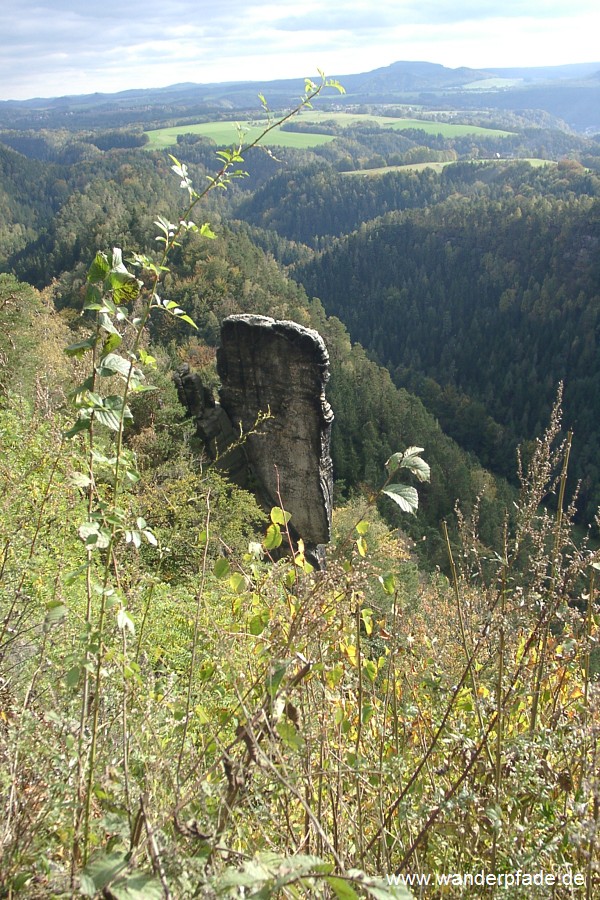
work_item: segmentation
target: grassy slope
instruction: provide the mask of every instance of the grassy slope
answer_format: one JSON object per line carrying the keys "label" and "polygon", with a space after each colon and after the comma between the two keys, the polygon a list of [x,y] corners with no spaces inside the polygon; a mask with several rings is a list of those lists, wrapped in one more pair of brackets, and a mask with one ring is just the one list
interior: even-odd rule
{"label": "grassy slope", "polygon": [[[302,113],[298,118],[304,121],[317,123],[332,122],[344,127],[360,123],[372,123],[395,130],[411,128],[419,129],[432,134],[441,134],[445,137],[455,137],[471,134],[501,137],[508,136],[510,132],[470,125],[429,121],[420,119],[400,118],[359,114],[313,111]],[[149,138],[147,149],[160,150],[175,145],[179,134],[198,134],[212,139],[219,145],[232,145],[238,138],[237,123],[218,121],[157,129],[146,132]],[[307,149],[328,143],[335,138],[328,135],[289,132],[278,130],[268,138],[270,145]],[[263,126],[242,121],[241,126],[244,133],[243,142],[251,141],[259,135]]]}

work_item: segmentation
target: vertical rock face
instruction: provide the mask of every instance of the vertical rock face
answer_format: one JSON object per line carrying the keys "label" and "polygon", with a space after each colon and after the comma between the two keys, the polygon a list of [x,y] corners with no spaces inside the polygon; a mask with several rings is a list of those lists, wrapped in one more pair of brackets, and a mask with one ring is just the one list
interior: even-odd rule
{"label": "vertical rock face", "polygon": [[[223,320],[220,347],[217,356],[217,368],[222,382],[220,401],[238,433],[240,426],[246,437],[244,447],[249,466],[257,482],[264,501],[270,506],[282,505],[292,515],[291,524],[296,534],[313,546],[329,542],[331,531],[332,487],[332,465],[330,455],[330,436],[333,413],[325,398],[325,387],[329,377],[329,356],[323,340],[317,332],[294,323],[253,315],[234,315]],[[271,414],[256,430],[255,424],[261,415]]]}

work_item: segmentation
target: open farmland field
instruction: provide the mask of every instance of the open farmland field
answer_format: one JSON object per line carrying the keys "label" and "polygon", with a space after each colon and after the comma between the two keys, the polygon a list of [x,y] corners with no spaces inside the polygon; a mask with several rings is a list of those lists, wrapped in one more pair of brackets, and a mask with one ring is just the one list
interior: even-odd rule
{"label": "open farmland field", "polygon": [[397,130],[412,128],[419,129],[431,134],[441,134],[445,137],[454,137],[468,134],[501,137],[510,136],[511,132],[467,124],[440,122],[423,119],[407,118],[397,118],[367,114],[335,113],[311,110],[300,114],[298,120],[305,122],[323,123],[327,121],[334,122],[343,127],[371,122],[386,128]]}
{"label": "open farmland field", "polygon": [[[396,118],[372,115],[317,111],[311,110],[298,115],[297,120],[307,123],[321,124],[325,122],[333,122],[343,128],[357,124],[372,123],[395,130],[411,128],[420,129],[431,134],[441,134],[445,137],[456,137],[468,134],[501,137],[508,136],[510,132],[464,124],[458,124],[409,118]],[[178,134],[198,134],[214,140],[218,146],[230,146],[238,140],[236,122],[226,121],[216,121],[206,123],[174,126],[155,130],[147,131],[149,142],[145,148],[152,150],[161,150],[176,145]],[[265,143],[272,146],[292,147],[298,149],[308,149],[322,145],[334,140],[334,136],[276,129],[269,136]],[[246,122],[239,123],[244,131],[244,143],[250,142],[260,135],[262,126]]]}
{"label": "open farmland field", "polygon": [[[220,121],[170,127],[146,132],[150,140],[145,149],[154,150],[162,150],[176,145],[178,134],[196,134],[212,139],[219,146],[231,146],[238,141],[237,123],[230,121]],[[268,138],[264,143],[270,146],[280,146],[301,149],[308,149],[328,143],[335,138],[329,135],[288,132],[277,129],[269,134]],[[243,133],[243,143],[249,143],[261,134],[263,127],[248,123],[240,123]]]}
{"label": "open farmland field", "polygon": [[[394,171],[405,172],[409,171],[418,172],[427,169],[433,170],[440,173],[445,167],[455,165],[453,161],[446,162],[429,162],[417,163],[395,166],[390,166],[367,169],[362,169],[343,172],[342,175],[353,177],[366,177],[384,174]],[[512,159],[504,158],[500,158],[492,160],[484,158],[469,160],[474,165],[492,164],[521,163],[526,162],[535,168],[543,167],[557,164],[553,161],[544,159],[532,158],[518,158]]]}

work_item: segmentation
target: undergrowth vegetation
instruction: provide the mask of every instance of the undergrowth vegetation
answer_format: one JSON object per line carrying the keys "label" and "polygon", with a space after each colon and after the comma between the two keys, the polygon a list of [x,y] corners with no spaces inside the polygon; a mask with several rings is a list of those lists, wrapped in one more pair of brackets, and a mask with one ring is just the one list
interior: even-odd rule
{"label": "undergrowth vegetation", "polygon": [[[0,312],[10,324],[10,341],[0,346],[5,364],[0,409],[0,798],[0,896],[175,898],[200,897],[409,897],[400,877],[418,873],[554,873],[556,897],[594,897],[600,881],[597,851],[600,813],[600,747],[595,573],[600,566],[600,553],[573,536],[573,503],[565,496],[571,437],[561,438],[560,396],[546,432],[519,473],[521,488],[498,551],[491,551],[479,536],[477,509],[458,517],[458,542],[442,527],[451,574],[419,575],[408,538],[384,524],[383,505],[393,503],[409,515],[417,507],[417,491],[402,475],[426,481],[431,473],[417,446],[391,455],[380,491],[337,510],[326,570],[315,571],[289,530],[284,496],[266,517],[253,499],[202,462],[146,331],[149,317],[166,314],[193,325],[183,309],[160,295],[171,252],[189,232],[212,233],[190,219],[200,200],[184,166],[173,160],[188,206],[175,224],[159,217],[160,254],[123,260],[120,251],[98,254],[90,267],[85,305],[89,322],[67,348],[68,367],[43,364],[56,345],[29,345],[30,361],[22,359],[36,321],[62,335],[60,320],[15,284],[3,282]],[[222,156],[223,167],[206,191],[225,183],[242,159],[242,147]],[[420,889],[423,896],[464,896],[464,887],[453,881]],[[547,888],[531,881],[526,888],[502,889],[502,896],[547,897]],[[327,84],[308,85],[304,105]],[[565,886],[557,880],[565,871],[582,879]]]}

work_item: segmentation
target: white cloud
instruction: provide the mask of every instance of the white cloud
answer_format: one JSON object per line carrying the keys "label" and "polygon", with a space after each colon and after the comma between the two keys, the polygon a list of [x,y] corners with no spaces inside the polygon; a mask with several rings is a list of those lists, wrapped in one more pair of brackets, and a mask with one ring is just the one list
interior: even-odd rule
{"label": "white cloud", "polygon": [[454,67],[465,65],[475,68],[487,66],[544,65],[593,61],[600,58],[597,36],[600,32],[600,15],[597,0],[582,0],[574,5],[562,0],[507,0],[503,4],[489,0],[461,0],[450,5],[446,0],[378,0],[376,5],[366,0],[332,0],[326,5],[309,0],[300,7],[297,0],[231,0],[226,4],[189,0],[123,0],[19,0],[4,0],[0,8],[1,53],[0,58],[0,100],[161,86],[183,81],[205,82],[303,77],[315,74],[318,67],[333,75],[370,70],[400,60],[426,60]]}

